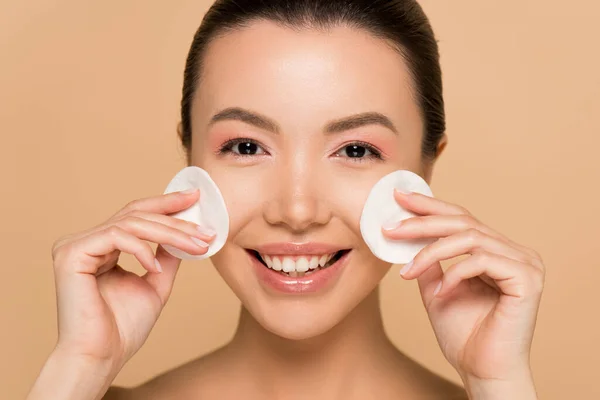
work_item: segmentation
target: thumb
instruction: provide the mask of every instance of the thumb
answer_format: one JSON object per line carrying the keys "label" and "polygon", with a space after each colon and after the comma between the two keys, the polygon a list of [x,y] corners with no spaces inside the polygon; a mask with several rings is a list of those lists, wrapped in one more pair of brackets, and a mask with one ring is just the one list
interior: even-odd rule
{"label": "thumb", "polygon": [[151,285],[159,296],[164,307],[170,296],[176,275],[178,271],[181,259],[170,254],[159,244],[156,251],[156,258],[162,267],[163,273],[148,272],[144,275],[144,279]]}
{"label": "thumb", "polygon": [[420,292],[423,303],[427,309],[429,305],[434,297],[433,293],[440,281],[443,276],[443,271],[440,262],[436,262],[427,269],[417,278]]}

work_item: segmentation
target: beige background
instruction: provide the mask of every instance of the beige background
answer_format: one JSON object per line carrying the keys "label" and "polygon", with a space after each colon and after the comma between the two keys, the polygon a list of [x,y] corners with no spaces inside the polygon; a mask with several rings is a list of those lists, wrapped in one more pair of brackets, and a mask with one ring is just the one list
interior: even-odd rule
{"label": "beige background", "polygon": [[[0,321],[0,384],[3,399],[23,398],[56,339],[55,303],[50,248],[56,237],[97,224],[133,199],[161,193],[173,174],[185,164],[176,136],[183,65],[190,41],[211,1],[189,0],[153,1],[0,0],[0,150],[2,199]],[[600,164],[597,153],[600,142],[600,58],[598,54],[600,3],[592,0],[569,3],[559,0],[423,0],[440,42],[445,83],[450,144],[437,167],[432,187],[436,196],[463,205],[489,225],[541,253],[549,270],[531,359],[541,399],[599,398],[600,328],[597,291],[600,280],[599,246]],[[117,377],[116,384],[133,386],[164,370],[187,361],[227,341],[235,326],[239,303],[208,263],[183,264],[172,299],[144,347]],[[438,349],[419,298],[416,283],[400,280],[397,265],[383,281],[383,304],[387,329],[397,345],[432,369],[456,381],[457,377]],[[134,267],[134,259],[126,255],[124,264]]]}

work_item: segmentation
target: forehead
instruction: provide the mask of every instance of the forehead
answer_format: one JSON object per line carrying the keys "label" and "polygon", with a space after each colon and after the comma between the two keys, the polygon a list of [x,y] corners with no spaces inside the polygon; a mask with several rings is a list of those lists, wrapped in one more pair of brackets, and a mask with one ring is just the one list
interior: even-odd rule
{"label": "forehead", "polygon": [[379,111],[389,116],[406,129],[420,129],[420,121],[418,109],[413,96],[412,82],[409,71],[402,56],[385,41],[377,38],[365,31],[339,26],[326,32],[309,29],[293,30],[268,21],[256,21],[248,27],[231,32],[211,43],[205,55],[201,83],[196,93],[192,118],[197,122],[205,121],[216,112],[226,107],[237,106],[250,108],[278,119],[285,125],[307,127],[307,121],[318,123],[334,118],[367,111]]}

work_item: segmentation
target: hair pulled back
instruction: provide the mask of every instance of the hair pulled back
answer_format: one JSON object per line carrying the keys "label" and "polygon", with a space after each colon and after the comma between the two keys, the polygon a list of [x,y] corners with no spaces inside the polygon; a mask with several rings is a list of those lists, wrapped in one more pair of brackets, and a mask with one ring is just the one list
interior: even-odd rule
{"label": "hair pulled back", "polygon": [[415,0],[217,0],[206,13],[192,41],[185,66],[181,105],[181,122],[178,129],[180,138],[189,158],[191,146],[191,107],[195,92],[200,84],[203,66],[203,58],[209,44],[217,38],[237,29],[247,27],[250,23],[260,20],[266,20],[291,29],[312,29],[325,30],[342,25],[365,30],[376,37],[386,40],[400,53],[407,65],[413,81],[412,86],[416,101],[420,110],[424,125],[422,148],[422,157],[430,161],[436,157],[437,146],[445,131],[445,116],[441,72],[437,42],[428,19],[421,7]]}

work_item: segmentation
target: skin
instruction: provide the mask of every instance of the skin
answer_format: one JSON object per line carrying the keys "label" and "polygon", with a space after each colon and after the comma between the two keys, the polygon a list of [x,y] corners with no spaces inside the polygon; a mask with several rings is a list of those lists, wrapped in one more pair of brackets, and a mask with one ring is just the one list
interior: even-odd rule
{"label": "skin", "polygon": [[[194,203],[202,193],[164,195],[131,202],[109,220],[89,230],[59,239],[53,249],[59,308],[59,340],[28,398],[98,399],[237,398],[306,398],[451,399],[466,398],[479,399],[536,399],[528,358],[544,280],[544,266],[538,254],[487,227],[461,206],[418,194],[390,193],[400,205],[419,215],[383,232],[392,239],[433,237],[441,239],[421,250],[403,279],[417,280],[429,318],[443,354],[460,375],[466,390],[428,371],[394,347],[384,331],[379,306],[379,283],[391,266],[372,255],[361,238],[358,221],[370,188],[384,175],[398,169],[408,169],[431,181],[434,161],[424,162],[421,156],[422,123],[404,60],[387,43],[364,32],[340,26],[326,34],[311,30],[297,32],[262,21],[214,41],[207,52],[205,73],[193,104],[191,164],[208,170],[226,199],[231,220],[229,241],[211,261],[243,304],[235,337],[220,349],[131,389],[108,387],[118,372],[144,343],[169,296],[180,261],[166,253],[160,244],[169,244],[196,255],[207,250],[194,244],[190,236],[209,243],[213,238],[190,223],[167,216]],[[337,283],[325,292],[298,297],[276,294],[261,286],[251,269],[244,248],[275,241],[321,241],[353,250],[347,266]],[[398,132],[376,123],[325,135],[327,123],[367,111],[386,115]],[[278,126],[279,133],[241,120],[223,120],[210,124],[211,117],[227,107],[239,107],[266,117]],[[117,266],[120,251],[132,253],[149,272],[141,278]],[[259,145],[243,156],[238,145],[222,155],[218,151],[229,139],[252,139]],[[382,155],[382,161],[365,153],[361,162],[349,156],[355,141],[366,142]],[[469,256],[443,272],[439,261],[463,255]],[[157,271],[152,250],[145,240],[159,244],[156,255],[163,272]],[[445,136],[438,148],[438,158],[448,141]],[[441,281],[442,289],[433,295]]]}

